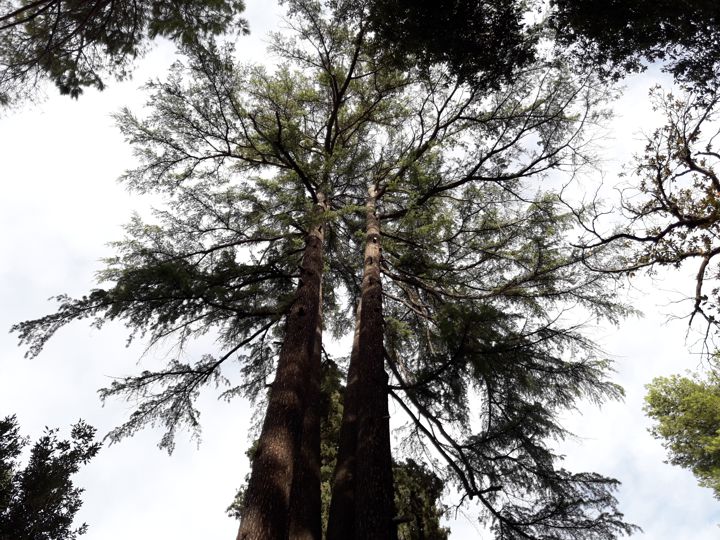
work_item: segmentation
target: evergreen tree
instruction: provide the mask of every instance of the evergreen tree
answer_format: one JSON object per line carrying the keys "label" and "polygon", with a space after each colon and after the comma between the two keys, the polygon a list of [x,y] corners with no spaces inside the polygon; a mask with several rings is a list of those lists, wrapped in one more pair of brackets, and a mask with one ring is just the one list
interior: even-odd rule
{"label": "evergreen tree", "polygon": [[[415,540],[424,539],[447,540],[448,530],[440,526],[440,520],[444,514],[445,510],[440,501],[444,490],[442,481],[434,472],[422,464],[409,459],[404,462],[395,462],[393,466],[395,481],[395,504],[398,511],[398,537],[403,540]],[[336,464],[337,447],[343,415],[343,374],[336,363],[327,358],[322,364],[322,386],[320,402],[321,434],[321,478],[322,508],[321,512],[323,537],[327,528],[330,506],[330,498],[333,472]],[[228,510],[229,515],[237,519],[241,518],[245,488],[241,488]],[[256,444],[247,453],[248,458],[252,460]]]}
{"label": "evergreen tree", "polygon": [[71,440],[60,440],[57,435],[58,429],[46,429],[45,434],[32,445],[27,463],[24,467],[20,467],[19,457],[29,443],[28,438],[20,436],[18,422],[14,415],[0,420],[0,540],[74,540],[87,531],[87,523],[73,529],[74,518],[82,503],[80,497],[84,489],[74,486],[71,476],[98,453],[101,444],[94,442],[95,429],[81,421],[72,427]]}
{"label": "evergreen tree", "polygon": [[169,38],[179,43],[190,43],[205,35],[215,35],[227,30],[247,33],[247,24],[237,16],[244,10],[244,2],[240,0],[194,0],[179,2],[163,0],[122,1],[112,0],[38,0],[34,1],[2,0],[0,4],[0,106],[31,94],[39,80],[47,78],[55,84],[62,94],[78,97],[85,87],[105,88],[104,77],[109,74],[121,78],[128,76],[132,62],[147,49],[149,41],[159,36]]}
{"label": "evergreen tree", "polygon": [[[164,368],[115,382],[102,396],[127,395],[140,403],[128,422],[111,433],[117,439],[155,421],[167,428],[161,444],[171,450],[174,431],[184,425],[199,429],[194,398],[206,383],[226,384],[232,375],[228,359],[238,359],[245,381],[225,393],[258,395],[272,369],[276,370],[246,498],[239,538],[280,538],[318,535],[319,509],[304,523],[300,492],[316,481],[321,446],[317,425],[319,346],[318,321],[339,335],[349,329],[349,313],[357,305],[356,338],[351,355],[329,521],[329,538],[335,522],[349,527],[342,538],[391,538],[395,536],[386,361],[395,378],[392,391],[415,424],[415,446],[431,445],[466,495],[481,500],[500,538],[611,538],[628,531],[610,493],[616,482],[593,474],[573,475],[557,468],[544,440],[564,435],[556,415],[582,396],[600,400],[619,394],[581,334],[556,320],[569,305],[578,303],[597,314],[612,317],[622,312],[603,278],[583,270],[580,259],[566,243],[556,201],[529,185],[551,169],[570,168],[583,158],[583,127],[602,119],[596,81],[575,76],[556,59],[539,60],[493,91],[462,82],[447,70],[399,71],[373,39],[364,6],[351,2],[318,3],[306,0],[288,2],[295,37],[277,37],[271,49],[287,61],[272,72],[253,66],[235,66],[231,52],[209,45],[188,47],[189,63],[176,65],[168,81],[150,84],[149,117],[140,120],[127,111],[118,117],[142,164],[124,177],[131,189],[163,193],[170,208],[157,213],[158,225],[149,226],[136,219],[102,277],[110,286],[77,300],[62,297],[59,312],[15,327],[35,355],[54,332],[72,320],[93,316],[98,324],[117,318],[155,342],[172,336],[180,343],[209,331],[218,332],[220,352],[191,364],[172,361]],[[480,433],[467,429],[472,388],[483,402]]]}

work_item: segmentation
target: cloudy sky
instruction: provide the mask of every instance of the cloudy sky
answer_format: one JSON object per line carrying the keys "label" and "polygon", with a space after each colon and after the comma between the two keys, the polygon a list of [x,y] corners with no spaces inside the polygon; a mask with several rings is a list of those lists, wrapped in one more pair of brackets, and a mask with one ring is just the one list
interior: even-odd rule
{"label": "cloudy sky", "polygon": [[[122,227],[133,210],[146,211],[150,202],[125,192],[115,179],[134,161],[109,115],[126,105],[138,110],[144,99],[136,87],[150,77],[161,76],[173,58],[171,46],[160,45],[139,65],[133,81],[112,85],[102,93],[88,91],[78,102],[51,94],[45,102],[0,117],[0,328],[48,313],[55,305],[46,299],[60,293],[80,296],[92,286],[101,258],[112,254],[107,242],[122,237]],[[616,363],[617,381],[626,388],[626,400],[603,407],[585,406],[567,416],[567,424],[578,437],[561,445],[568,469],[596,471],[623,481],[618,496],[627,518],[645,530],[633,537],[651,540],[717,539],[720,535],[720,506],[708,489],[698,488],[691,473],[663,463],[664,449],[647,434],[648,422],[641,412],[645,385],[654,377],[699,367],[693,340],[686,340],[686,322],[667,322],[668,315],[683,313],[674,301],[690,288],[688,272],[661,276],[654,281],[638,280],[628,292],[628,301],[645,312],[645,317],[627,320],[618,327],[605,326],[592,330],[600,344]],[[149,429],[117,445],[106,447],[76,478],[86,490],[79,520],[90,524],[87,540],[110,540],[132,538],[172,538],[176,540],[234,538],[238,526],[224,512],[247,471],[246,449],[252,414],[244,401],[220,402],[208,393],[200,399],[204,432],[200,446],[182,434],[171,458],[155,447],[161,433]],[[108,384],[112,377],[134,373],[153,358],[139,359],[143,351],[141,343],[127,348],[123,325],[108,325],[101,332],[79,322],[59,332],[37,359],[25,360],[14,336],[0,331],[0,415],[17,413],[23,432],[37,438],[45,426],[67,427],[81,417],[105,434],[129,414],[129,405],[117,401],[101,406],[95,390]],[[623,163],[642,148],[642,135],[659,122],[647,106],[647,88],[663,79],[652,69],[645,75],[629,79],[624,97],[616,104],[616,118],[610,126],[605,167],[606,183],[614,181]],[[254,34],[241,40],[238,48],[244,57],[261,61],[264,57],[263,35],[276,26],[276,9],[261,1],[251,0],[246,11]],[[465,508],[452,523],[453,539],[483,537],[470,518],[473,508]]]}

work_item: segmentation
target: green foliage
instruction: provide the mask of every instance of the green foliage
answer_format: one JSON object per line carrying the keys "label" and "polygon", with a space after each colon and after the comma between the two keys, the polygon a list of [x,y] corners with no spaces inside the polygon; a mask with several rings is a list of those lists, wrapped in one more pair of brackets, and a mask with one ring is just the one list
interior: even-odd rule
{"label": "green foliage", "polygon": [[105,88],[104,75],[111,74],[121,78],[127,76],[133,60],[144,53],[151,39],[161,36],[186,45],[208,36],[216,35],[229,29],[247,32],[246,22],[237,16],[245,9],[243,0],[194,0],[179,2],[164,0],[121,1],[109,0],[45,0],[30,2],[15,0],[0,0],[0,104],[6,104],[32,89],[40,78],[49,78],[61,92],[77,98],[85,87]]}
{"label": "green foliage", "polygon": [[398,528],[398,540],[447,540],[449,536],[449,529],[440,526],[440,520],[443,516],[445,509],[440,502],[444,489],[444,485],[441,479],[426,466],[411,459],[394,464],[393,471],[395,487],[395,505],[400,522]]}
{"label": "green foliage", "polygon": [[612,494],[618,482],[594,473],[571,473],[558,466],[562,458],[552,451],[552,441],[568,436],[559,417],[583,398],[598,403],[623,396],[620,388],[608,380],[610,368],[576,326],[577,316],[563,316],[563,310],[575,303],[597,316],[613,319],[624,313],[605,277],[583,267],[580,253],[570,245],[565,233],[572,220],[557,197],[542,194],[520,201],[512,194],[524,191],[520,181],[510,190],[471,186],[456,192],[451,204],[436,198],[386,227],[387,300],[386,349],[396,382],[391,394],[414,422],[405,444],[437,455],[464,493],[489,509],[497,538],[612,538],[635,530],[625,523]]}
{"label": "green foliage", "polygon": [[720,72],[720,39],[720,5],[714,0],[688,0],[681,2],[674,0],[551,0],[555,10],[552,17],[561,45],[579,44],[579,54],[583,60],[603,69],[609,74],[619,75],[626,71],[638,71],[644,69],[647,61],[662,60],[670,72],[680,81],[699,91],[714,91]]}
{"label": "green foliage", "polygon": [[323,533],[327,528],[331,498],[332,478],[336,463],[340,430],[342,421],[344,388],[342,384],[343,375],[336,363],[329,359],[322,364],[323,374],[321,386],[321,446],[320,450],[321,462],[321,486],[322,520]]}
{"label": "green foliage", "polygon": [[656,378],[647,387],[645,413],[656,422],[651,431],[652,435],[661,441],[669,454],[669,462],[691,470],[698,479],[700,485],[713,489],[716,498],[720,499],[720,370],[713,366],[705,378],[695,374],[690,377],[681,377],[677,375]]}
{"label": "green foliage", "polygon": [[74,486],[71,476],[96,455],[100,448],[100,443],[94,442],[95,429],[81,421],[72,427],[71,440],[59,440],[56,429],[47,429],[44,435],[31,447],[28,462],[23,468],[18,460],[22,451],[29,443],[28,439],[21,436],[15,415],[0,420],[0,540],[74,540],[87,531],[87,524],[72,529],[74,517],[82,504],[80,497],[83,490]]}
{"label": "green foliage", "polygon": [[528,9],[525,0],[451,0],[420,1],[404,0],[371,0],[369,4],[370,16],[370,25],[376,35],[379,46],[392,50],[397,61],[408,66],[417,65],[427,69],[436,64],[444,64],[457,76],[465,80],[473,80],[475,84],[497,88],[504,82],[513,79],[521,68],[532,62],[535,52],[536,32],[523,21]]}
{"label": "green foliage", "polygon": [[[206,383],[225,385],[224,395],[259,395],[272,371],[282,320],[297,282],[303,237],[321,221],[326,229],[323,318],[327,327],[340,336],[350,327],[362,270],[364,203],[370,186],[376,189],[382,234],[385,343],[395,397],[413,421],[408,451],[445,461],[445,475],[468,497],[478,499],[501,540],[520,538],[606,540],[634,530],[623,521],[612,494],[616,481],[591,473],[572,474],[560,468],[548,441],[566,434],[557,417],[583,397],[599,401],[620,396],[619,388],[607,381],[608,368],[565,311],[580,305],[582,314],[616,319],[627,311],[614,297],[611,279],[588,271],[581,256],[565,237],[572,223],[559,197],[539,192],[536,182],[553,169],[571,170],[586,160],[584,126],[602,121],[607,94],[595,79],[579,76],[559,61],[536,63],[490,91],[438,68],[405,71],[372,40],[364,4],[343,0],[325,4],[310,0],[287,1],[295,34],[275,37],[271,50],[284,60],[273,73],[258,66],[236,65],[231,51],[197,44],[186,47],[188,62],[176,64],[167,81],[152,82],[146,118],[123,110],[117,120],[140,160],[123,179],[134,191],[161,194],[168,203],[149,226],[136,218],[100,277],[107,286],[79,299],[62,298],[59,312],[14,327],[33,356],[60,327],[76,319],[123,320],[132,334],[147,334],[152,344],[167,339],[180,345],[209,331],[218,336],[219,353],[188,363],[172,358],[160,369],[116,381],[102,396],[123,395],[138,403],[130,421],[113,433],[120,438],[151,422],[167,429],[161,445],[170,449],[176,427],[199,428],[193,399]],[[324,440],[336,438],[338,394],[328,385]],[[328,481],[335,445],[323,442],[323,478]],[[328,200],[329,211],[317,216],[311,211],[320,193]],[[414,504],[429,510],[436,496],[419,495]],[[429,535],[438,514],[434,510],[422,526]],[[436,485],[423,471],[410,483]]]}

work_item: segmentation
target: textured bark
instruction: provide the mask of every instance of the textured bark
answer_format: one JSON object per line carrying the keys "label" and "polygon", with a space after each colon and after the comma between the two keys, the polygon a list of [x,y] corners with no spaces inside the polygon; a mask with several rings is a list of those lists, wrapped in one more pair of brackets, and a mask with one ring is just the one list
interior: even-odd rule
{"label": "textured bark", "polygon": [[309,384],[303,426],[300,457],[297,463],[291,491],[289,540],[321,540],[322,534],[321,467],[321,413],[320,409],[322,368],[321,367],[322,341],[322,306],[320,302],[315,335],[314,349],[311,359]]}
{"label": "textured bark", "polygon": [[[355,340],[348,377],[345,406],[351,409],[343,419],[355,420],[346,440],[341,436],[338,467],[345,466],[347,470],[337,469],[333,495],[333,504],[337,495],[342,498],[335,507],[331,504],[330,523],[342,523],[342,533],[329,530],[328,540],[394,540],[397,535],[393,521],[394,511],[392,466],[387,395],[387,377],[384,368],[382,294],[380,267],[381,257],[380,223],[376,213],[376,192],[371,187],[367,203],[366,239],[361,297]],[[350,471],[349,479],[340,477],[340,473],[346,473]],[[343,443],[349,444],[349,448],[343,448]],[[341,465],[340,456],[346,457]],[[338,491],[341,486],[345,492]]]}
{"label": "textured bark", "polygon": [[[241,540],[287,540],[290,526],[290,505],[293,480],[301,454],[305,413],[308,404],[317,327],[319,322],[321,285],[323,265],[323,248],[324,232],[322,224],[316,223],[311,227],[306,239],[306,245],[301,268],[301,277],[294,302],[287,316],[284,341],[280,353],[275,379],[270,388],[266,414],[253,463],[251,475],[245,497],[245,504],[237,538]],[[326,206],[321,198],[316,210],[321,213]]]}
{"label": "textured bark", "polygon": [[357,408],[358,380],[357,371],[358,365],[360,318],[362,307],[361,301],[357,309],[355,332],[343,401],[343,416],[340,428],[338,452],[335,469],[333,475],[332,490],[327,532],[327,540],[337,540],[354,539],[355,521],[355,512],[354,487],[357,440]]}

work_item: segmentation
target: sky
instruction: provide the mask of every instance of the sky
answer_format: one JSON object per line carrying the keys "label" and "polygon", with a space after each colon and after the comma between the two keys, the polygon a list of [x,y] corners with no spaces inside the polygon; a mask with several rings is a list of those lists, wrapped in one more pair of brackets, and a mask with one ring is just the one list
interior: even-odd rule
{"label": "sky", "polygon": [[[55,304],[47,299],[58,294],[81,295],[91,289],[102,258],[113,254],[108,242],[122,237],[122,227],[133,211],[146,212],[152,201],[128,193],[115,180],[135,162],[110,115],[126,105],[138,111],[144,96],[136,88],[150,77],[160,77],[174,59],[172,47],[161,43],[140,63],[132,81],[112,84],[103,92],[89,91],[75,102],[48,89],[48,100],[0,116],[0,329],[52,312]],[[566,425],[577,437],[558,446],[566,456],[564,467],[576,471],[595,471],[622,481],[617,495],[627,520],[645,529],[631,538],[654,540],[708,540],[720,537],[720,505],[709,490],[698,487],[692,473],[664,463],[665,451],[648,433],[649,422],[642,413],[644,385],[656,377],[699,367],[696,342],[686,338],[686,320],[667,320],[683,310],[673,302],[691,289],[691,269],[636,280],[626,289],[628,302],[644,312],[644,316],[590,329],[608,357],[615,361],[616,381],[625,386],[626,400],[601,407],[585,404],[566,416]],[[253,417],[248,403],[240,399],[223,403],[208,391],[200,397],[203,429],[201,445],[181,433],[172,457],[156,447],[162,433],[149,428],[116,445],[107,447],[74,478],[85,491],[78,521],[90,524],[86,540],[110,540],[130,538],[234,539],[238,524],[224,513],[248,471],[246,454]],[[45,426],[60,427],[67,436],[69,426],[80,418],[97,427],[101,435],[121,423],[131,411],[129,403],[110,401],[103,407],[95,392],[116,377],[134,373],[158,359],[143,355],[142,342],[126,347],[127,334],[122,324],[109,324],[100,331],[80,321],[60,331],[37,359],[25,360],[14,335],[0,331],[0,415],[17,414],[23,433],[37,439]],[[605,182],[612,183],[631,156],[642,149],[642,136],[659,123],[646,102],[649,87],[664,80],[655,68],[627,80],[624,95],[615,105],[616,118],[608,126],[604,167]],[[264,33],[277,27],[278,8],[266,2],[250,0],[246,12],[253,34],[238,41],[242,59],[264,61]],[[490,538],[474,523],[472,506],[453,513],[451,538]],[[204,352],[202,343],[186,353]]]}

